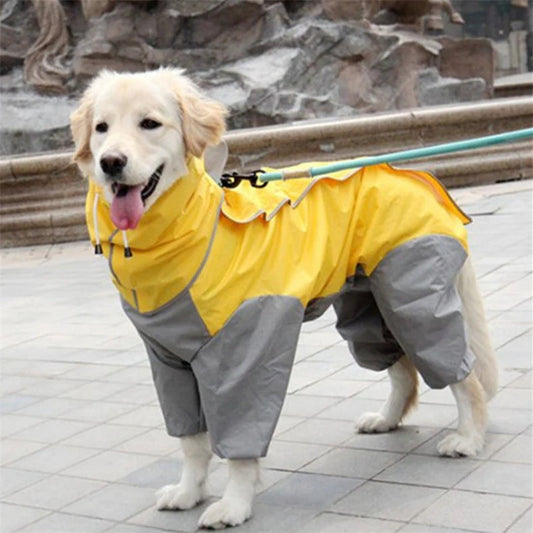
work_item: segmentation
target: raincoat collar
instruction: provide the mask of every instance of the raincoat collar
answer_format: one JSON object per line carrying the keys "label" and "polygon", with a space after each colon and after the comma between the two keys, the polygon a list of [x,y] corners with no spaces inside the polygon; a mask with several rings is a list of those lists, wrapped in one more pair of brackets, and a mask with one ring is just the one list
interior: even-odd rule
{"label": "raincoat collar", "polygon": [[[187,161],[188,173],[176,181],[154,204],[143,216],[136,229],[127,231],[127,243],[122,232],[116,229],[110,217],[110,206],[91,179],[86,208],[88,228],[93,243],[100,241],[103,252],[108,259],[113,279],[123,298],[140,311],[153,310],[165,304],[189,286],[199,271],[206,256],[215,230],[224,191],[206,174],[202,160],[192,157]],[[128,258],[124,252],[128,243],[134,256]]]}

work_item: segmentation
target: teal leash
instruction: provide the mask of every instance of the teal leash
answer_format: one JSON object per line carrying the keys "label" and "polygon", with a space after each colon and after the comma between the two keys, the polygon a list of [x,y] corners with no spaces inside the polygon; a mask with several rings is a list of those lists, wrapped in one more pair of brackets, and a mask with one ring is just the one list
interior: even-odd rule
{"label": "teal leash", "polygon": [[479,148],[516,141],[533,138],[533,127],[504,133],[437,145],[374,156],[368,156],[317,167],[312,167],[302,170],[286,170],[261,173],[258,177],[260,182],[266,182],[299,178],[310,178],[339,171],[353,169],[355,170],[367,166],[409,160],[446,154],[454,152]]}

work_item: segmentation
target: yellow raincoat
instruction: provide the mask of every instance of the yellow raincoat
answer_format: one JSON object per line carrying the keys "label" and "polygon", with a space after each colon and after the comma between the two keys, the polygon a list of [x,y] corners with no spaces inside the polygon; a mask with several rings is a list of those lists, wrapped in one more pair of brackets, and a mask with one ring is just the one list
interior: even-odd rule
{"label": "yellow raincoat", "polygon": [[[339,317],[338,327],[360,364],[377,369],[387,368],[405,352],[411,357],[430,386],[441,387],[464,378],[474,362],[467,348],[454,281],[468,253],[464,224],[469,221],[434,177],[423,172],[393,169],[387,164],[336,173],[326,177],[271,183],[264,189],[253,189],[247,182],[233,190],[223,190],[205,172],[202,160],[191,158],[188,162],[189,175],[181,178],[144,214],[137,228],[127,233],[133,257],[125,258],[123,236],[112,224],[108,206],[91,180],[87,203],[87,221],[92,242],[96,242],[95,212],[99,238],[125,309],[146,344],[169,433],[179,436],[209,429],[215,452],[224,457],[238,458],[264,456],[281,409],[301,322],[320,315],[332,303]],[[450,334],[457,340],[443,363],[443,352],[449,350]]]}

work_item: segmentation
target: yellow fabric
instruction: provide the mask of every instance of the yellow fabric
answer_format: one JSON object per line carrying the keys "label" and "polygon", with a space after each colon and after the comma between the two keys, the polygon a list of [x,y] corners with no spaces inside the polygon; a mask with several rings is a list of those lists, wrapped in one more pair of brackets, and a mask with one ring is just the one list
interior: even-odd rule
{"label": "yellow fabric", "polygon": [[[210,334],[218,332],[242,302],[250,298],[266,295],[283,295],[297,297],[304,307],[313,299],[337,293],[359,264],[368,276],[388,252],[407,241],[430,234],[440,234],[456,238],[467,249],[465,224],[469,220],[455,205],[439,182],[430,175],[421,172],[397,170],[384,164],[313,180],[307,179],[270,183],[265,189],[252,189],[246,182],[234,190],[226,190],[211,250],[205,264],[190,289],[191,297]],[[165,193],[143,217],[137,229],[127,232],[134,257],[124,260],[122,250],[114,250],[111,265],[117,287],[127,301],[144,313],[152,311],[168,302],[186,287],[200,267],[208,247],[222,191],[205,172],[200,161],[194,159],[189,163],[190,173]],[[107,203],[100,201],[98,209],[99,231],[102,238],[113,233]],[[89,223],[94,189],[92,185],[87,204]],[[113,240],[118,246],[123,242],[119,232]],[[94,225],[88,224],[94,242]],[[105,243],[104,253],[109,256],[109,244]]]}
{"label": "yellow fabric", "polygon": [[[86,204],[86,215],[89,233],[92,243],[96,242],[93,215],[95,193],[100,192],[97,208],[98,230],[104,254],[109,260],[112,279],[120,294],[129,304],[143,312],[150,312],[171,300],[187,286],[203,261],[216,220],[218,208],[223,195],[222,190],[206,176],[202,162],[193,158],[188,162],[189,174],[181,179],[157,200],[157,206],[145,213],[136,229],[127,231],[128,242],[133,252],[133,258],[124,258],[123,232],[117,231],[110,217],[110,206],[91,179]],[[110,259],[111,243],[114,249]]]}

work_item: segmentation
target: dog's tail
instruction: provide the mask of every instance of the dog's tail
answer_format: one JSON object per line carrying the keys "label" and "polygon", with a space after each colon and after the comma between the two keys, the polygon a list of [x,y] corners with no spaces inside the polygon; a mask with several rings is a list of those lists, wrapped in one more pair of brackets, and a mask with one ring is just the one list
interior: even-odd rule
{"label": "dog's tail", "polygon": [[466,326],[469,345],[476,358],[475,369],[476,374],[485,391],[488,400],[496,394],[498,387],[498,365],[496,355],[491,342],[482,299],[471,260],[468,257],[457,278],[457,289],[462,301],[464,318]]}

